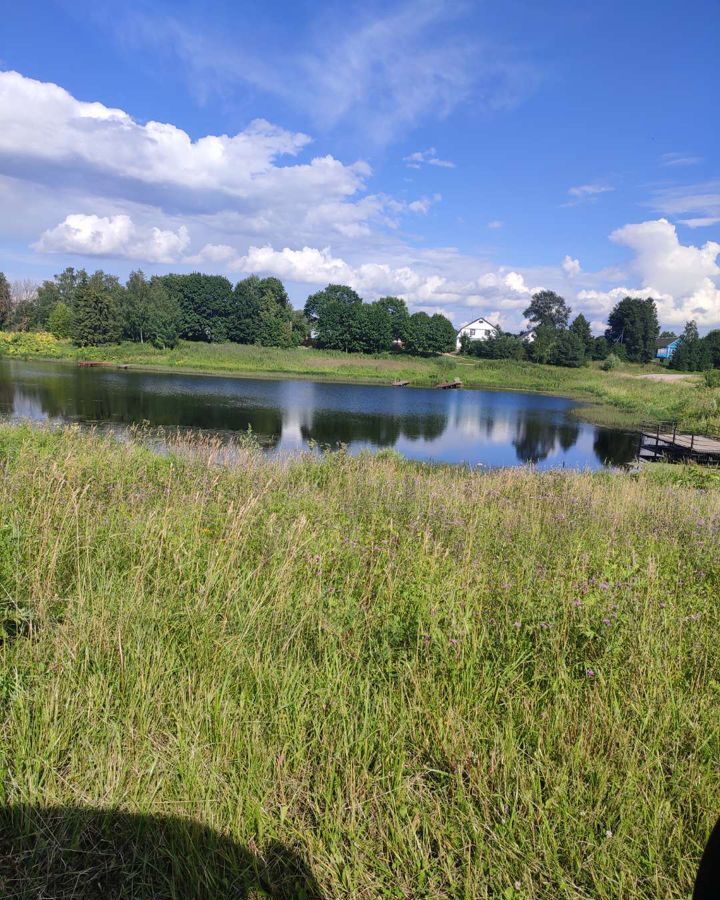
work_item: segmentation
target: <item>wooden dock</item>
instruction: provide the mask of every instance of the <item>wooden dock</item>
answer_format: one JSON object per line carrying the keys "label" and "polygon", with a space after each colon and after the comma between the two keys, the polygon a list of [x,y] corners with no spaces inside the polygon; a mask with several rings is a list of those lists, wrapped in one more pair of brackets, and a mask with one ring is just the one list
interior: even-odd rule
{"label": "wooden dock", "polygon": [[449,389],[457,389],[462,387],[463,383],[460,379],[456,379],[449,382],[441,383],[435,386],[437,390],[438,389],[446,390]]}
{"label": "wooden dock", "polygon": [[109,367],[121,369],[128,369],[130,364],[121,364],[105,361],[83,360],[79,360],[77,365],[84,368],[91,367]]}
{"label": "wooden dock", "polygon": [[408,386],[410,382],[406,380],[397,380],[392,382],[392,386],[393,386],[401,387]]}
{"label": "wooden dock", "polygon": [[651,461],[692,461],[700,463],[720,465],[720,438],[710,434],[687,433],[679,432],[675,424],[668,425],[658,425],[653,428],[646,428],[641,431],[638,456],[640,460]]}

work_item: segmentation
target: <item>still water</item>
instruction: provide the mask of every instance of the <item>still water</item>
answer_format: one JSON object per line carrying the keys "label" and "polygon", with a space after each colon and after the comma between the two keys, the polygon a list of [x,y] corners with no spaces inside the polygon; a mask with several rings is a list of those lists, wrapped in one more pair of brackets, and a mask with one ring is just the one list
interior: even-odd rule
{"label": "still water", "polygon": [[315,382],[306,380],[238,378],[79,367],[73,365],[0,359],[0,417],[60,423],[83,423],[120,428],[134,424],[211,431],[224,437],[251,429],[267,449],[274,452],[296,451],[312,446],[346,445],[352,453],[365,449],[393,448],[411,459],[495,467],[532,463],[544,468],[564,466],[587,468],[622,465],[633,460],[637,445],[636,437],[622,430],[598,427],[578,420],[573,413],[574,403],[568,399],[521,392],[474,390],[439,390]]}

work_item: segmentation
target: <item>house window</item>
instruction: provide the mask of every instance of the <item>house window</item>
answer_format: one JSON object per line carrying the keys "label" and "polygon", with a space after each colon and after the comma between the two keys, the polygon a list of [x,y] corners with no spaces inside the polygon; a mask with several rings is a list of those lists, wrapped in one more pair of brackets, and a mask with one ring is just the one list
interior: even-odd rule
{"label": "house window", "polygon": [[470,336],[474,336],[475,334],[475,329],[469,329],[469,334]]}

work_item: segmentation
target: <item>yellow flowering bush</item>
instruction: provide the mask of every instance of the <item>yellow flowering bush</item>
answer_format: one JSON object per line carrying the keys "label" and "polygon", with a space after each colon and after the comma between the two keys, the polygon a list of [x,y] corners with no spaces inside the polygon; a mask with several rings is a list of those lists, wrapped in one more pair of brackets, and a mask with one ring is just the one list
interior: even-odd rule
{"label": "yellow flowering bush", "polygon": [[56,339],[51,333],[39,332],[0,332],[0,355],[16,356],[23,357],[28,355],[55,358],[66,355],[71,349],[69,341]]}

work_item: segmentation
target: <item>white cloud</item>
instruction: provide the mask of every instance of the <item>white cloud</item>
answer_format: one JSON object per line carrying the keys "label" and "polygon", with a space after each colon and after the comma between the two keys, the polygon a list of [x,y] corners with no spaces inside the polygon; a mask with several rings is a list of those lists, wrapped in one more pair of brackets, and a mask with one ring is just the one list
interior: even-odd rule
{"label": "white cloud", "polygon": [[562,268],[568,277],[572,277],[578,275],[581,271],[581,266],[579,260],[571,258],[568,254],[563,258]]}
{"label": "white cloud", "polygon": [[691,166],[699,164],[703,161],[702,157],[686,154],[674,152],[662,154],[660,164],[665,167],[680,167]]}
{"label": "white cloud", "polygon": [[[0,72],[0,166],[9,165],[14,175],[28,183],[48,183],[55,193],[79,183],[97,198],[119,197],[168,211],[205,216],[231,210],[242,214],[249,231],[313,230],[328,223],[336,223],[340,234],[350,221],[356,225],[383,214],[389,198],[358,197],[371,171],[364,161],[346,165],[328,155],[314,157],[310,162],[279,165],[281,157],[295,157],[311,140],[305,135],[288,131],[258,119],[236,135],[210,135],[194,140],[184,131],[171,124],[155,122],[138,123],[122,110],[77,100],[59,86],[26,78],[16,72]],[[83,203],[83,213],[107,213],[98,203]]]}
{"label": "white cloud", "polygon": [[101,257],[122,257],[156,263],[171,263],[177,261],[189,245],[190,240],[187,228],[181,225],[177,232],[153,227],[147,230],[137,229],[130,217],[122,214],[108,217],[100,217],[96,215],[71,214],[61,223],[45,232],[34,246],[39,252],[54,253],[60,252]]}
{"label": "white cloud", "polygon": [[412,212],[417,213],[426,214],[432,205],[441,201],[442,197],[440,194],[435,194],[431,197],[427,197],[425,196],[409,203],[407,208]]}
{"label": "white cloud", "polygon": [[568,190],[568,194],[579,199],[590,197],[604,193],[609,192],[614,190],[614,188],[605,184],[599,183],[590,183],[571,187]]}
{"label": "white cloud", "polygon": [[425,165],[429,165],[444,168],[455,168],[455,163],[451,161],[438,158],[436,148],[432,147],[422,151],[417,151],[405,157],[404,161],[408,167],[418,169]]}
{"label": "white cloud", "polygon": [[179,59],[191,87],[201,99],[213,91],[225,96],[250,84],[255,90],[280,97],[284,102],[310,116],[320,129],[356,129],[371,141],[383,144],[426,119],[441,120],[465,100],[472,100],[475,109],[503,109],[514,105],[535,87],[537,76],[531,65],[517,59],[511,48],[480,40],[454,27],[467,6],[445,0],[407,0],[378,7],[374,4],[343,4],[304,19],[305,29],[279,55],[275,46],[265,45],[265,37],[249,18],[240,51],[238,35],[209,30],[205,21],[191,21],[190,14],[169,16],[121,12],[113,20],[123,39],[165,51]]}
{"label": "white cloud", "polygon": [[720,180],[711,180],[697,184],[667,187],[656,190],[651,201],[648,205],[654,210],[667,216],[672,216],[684,214],[695,214],[695,219],[720,218]]}
{"label": "white cloud", "polygon": [[495,219],[488,222],[487,227],[494,230],[502,228],[504,224],[502,220]]}
{"label": "white cloud", "polygon": [[626,225],[610,234],[613,241],[631,249],[635,255],[629,266],[639,277],[640,286],[635,288],[617,287],[609,291],[585,290],[579,292],[578,297],[592,313],[607,314],[612,305],[625,296],[649,296],[656,300],[661,323],[668,325],[680,325],[690,319],[696,319],[699,325],[712,326],[720,324],[720,292],[714,279],[720,274],[717,258],[720,253],[720,243],[709,241],[701,247],[680,244],[674,224],[665,219]]}
{"label": "white cloud", "polygon": [[720,216],[708,216],[706,217],[699,217],[679,220],[681,224],[683,224],[691,228],[708,227],[720,223]]}

